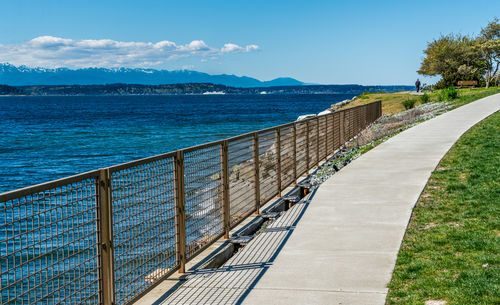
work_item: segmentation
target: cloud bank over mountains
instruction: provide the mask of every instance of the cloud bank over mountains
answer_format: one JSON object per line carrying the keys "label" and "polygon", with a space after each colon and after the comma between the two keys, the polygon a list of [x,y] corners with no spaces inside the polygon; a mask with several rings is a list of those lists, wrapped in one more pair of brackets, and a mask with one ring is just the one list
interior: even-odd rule
{"label": "cloud bank over mountains", "polygon": [[227,43],[220,48],[210,46],[201,40],[195,40],[181,46],[172,41],[149,42],[124,42],[107,39],[93,40],[76,40],[51,36],[40,36],[28,41],[12,44],[0,44],[0,57],[1,61],[19,65],[34,66],[52,68],[63,67],[76,68],[99,67],[112,68],[125,66],[143,68],[152,68],[161,66],[170,61],[182,58],[193,57],[199,57],[202,61],[213,60],[228,54],[255,52],[259,50],[259,46],[253,44],[245,46],[241,46],[231,43]]}

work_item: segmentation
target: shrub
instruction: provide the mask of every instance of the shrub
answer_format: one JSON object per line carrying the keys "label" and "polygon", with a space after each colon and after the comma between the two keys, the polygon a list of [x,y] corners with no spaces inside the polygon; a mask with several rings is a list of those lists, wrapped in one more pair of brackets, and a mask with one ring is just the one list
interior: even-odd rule
{"label": "shrub", "polygon": [[448,101],[456,99],[458,96],[459,91],[452,86],[449,87],[445,89],[442,89],[438,97],[439,101]]}
{"label": "shrub", "polygon": [[438,101],[441,102],[445,101],[447,100],[447,96],[445,91],[444,89],[440,91],[438,95]]}
{"label": "shrub", "polygon": [[412,99],[404,101],[403,100],[402,104],[406,110],[414,108],[415,104],[416,104],[416,100]]}
{"label": "shrub", "polygon": [[422,104],[424,104],[430,102],[430,96],[426,93],[424,93],[424,94],[420,96],[420,100]]}
{"label": "shrub", "polygon": [[458,96],[459,91],[452,86],[450,86],[445,90],[448,98],[449,100],[453,100],[457,98]]}
{"label": "shrub", "polygon": [[362,99],[367,99],[369,98],[368,94],[369,95],[372,93],[370,92],[366,91],[364,92],[360,95],[357,96],[357,98]]}

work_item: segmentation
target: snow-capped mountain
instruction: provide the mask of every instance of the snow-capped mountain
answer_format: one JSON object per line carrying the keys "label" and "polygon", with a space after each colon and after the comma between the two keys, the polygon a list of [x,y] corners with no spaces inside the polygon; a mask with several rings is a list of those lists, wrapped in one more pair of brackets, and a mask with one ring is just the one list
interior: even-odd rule
{"label": "snow-capped mountain", "polygon": [[235,87],[255,87],[303,85],[303,83],[293,78],[279,78],[269,81],[261,81],[257,79],[249,77],[223,74],[219,75],[212,75],[200,72],[188,70],[179,70],[173,71],[149,69],[118,68],[114,69],[102,68],[87,68],[74,70],[66,68],[58,68],[54,69],[42,68],[34,68],[23,66],[16,66],[6,63],[0,63],[0,84],[15,86],[32,85],[92,85],[116,83],[135,84],[146,84],[151,85],[185,83],[209,83],[218,84]]}

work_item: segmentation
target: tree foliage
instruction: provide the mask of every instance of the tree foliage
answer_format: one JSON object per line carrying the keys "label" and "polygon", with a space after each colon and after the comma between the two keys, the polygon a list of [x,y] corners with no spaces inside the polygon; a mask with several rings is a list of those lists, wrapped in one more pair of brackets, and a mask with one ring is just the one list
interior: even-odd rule
{"label": "tree foliage", "polygon": [[477,40],[477,48],[480,53],[485,61],[486,71],[485,79],[486,83],[486,87],[488,87],[492,80],[496,77],[498,78],[497,74],[499,69],[500,63],[500,26],[498,18],[496,18],[485,27],[481,30],[481,36]]}
{"label": "tree foliage", "polygon": [[483,28],[479,37],[471,37],[460,35],[451,35],[443,36],[429,43],[426,50],[424,50],[425,57],[418,72],[424,75],[440,75],[441,79],[435,87],[442,88],[456,85],[458,80],[475,80],[480,82],[484,80],[487,86],[496,77],[500,63],[500,25],[496,18]]}

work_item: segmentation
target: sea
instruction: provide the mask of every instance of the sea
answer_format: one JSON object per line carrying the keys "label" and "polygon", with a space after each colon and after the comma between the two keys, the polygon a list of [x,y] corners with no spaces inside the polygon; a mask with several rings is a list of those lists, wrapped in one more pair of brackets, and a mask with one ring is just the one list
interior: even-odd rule
{"label": "sea", "polygon": [[240,134],[294,121],[301,115],[321,112],[337,102],[352,98],[355,94],[305,94],[269,95],[211,95],[125,96],[4,96],[0,98],[0,193],[41,183],[92,170],[130,161]]}
{"label": "sea", "polygon": [[[25,187],[88,171],[134,160],[294,121],[301,115],[318,113],[343,100],[350,99],[356,94],[196,95],[138,96],[0,96],[0,193]],[[32,205],[24,198],[10,202],[0,202],[0,233],[1,275],[0,303],[20,302],[97,304],[97,243],[95,203],[91,197],[70,205],[66,202],[83,194],[77,190],[52,200],[43,196]],[[175,239],[173,207],[150,201],[163,199],[147,198],[148,204],[133,205],[117,200],[113,206],[115,284],[117,304],[122,304],[149,285],[145,279],[152,272],[163,272],[158,267],[158,261],[164,260],[161,265],[172,267],[175,263]],[[206,237],[215,236],[222,227],[219,207],[212,204],[217,195],[217,187],[208,187],[206,182],[189,184],[191,197],[186,199],[186,242],[190,245]],[[130,196],[146,203],[145,192]]]}

